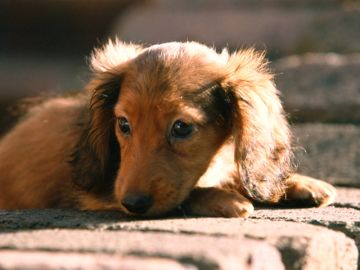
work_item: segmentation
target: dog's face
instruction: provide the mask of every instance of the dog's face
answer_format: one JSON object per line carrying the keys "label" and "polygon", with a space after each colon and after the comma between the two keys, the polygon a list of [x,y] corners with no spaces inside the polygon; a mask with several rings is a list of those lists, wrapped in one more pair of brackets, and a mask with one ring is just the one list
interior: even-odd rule
{"label": "dog's face", "polygon": [[[148,50],[122,68],[122,80],[118,100],[114,108],[115,119],[115,133],[121,149],[121,164],[115,183],[115,196],[127,212],[148,215],[163,213],[173,208],[181,203],[208,167],[212,157],[227,137],[229,133],[230,110],[224,98],[225,92],[219,84],[219,80],[222,75],[214,60],[207,59],[202,55],[193,51],[189,52],[189,48],[180,48],[177,43]],[[173,53],[182,53],[182,57],[174,56]]]}
{"label": "dog's face", "polygon": [[229,55],[226,50],[219,54],[212,49],[197,43],[171,43],[153,46],[145,49],[131,45],[110,42],[104,49],[96,51],[92,60],[92,66],[96,73],[95,79],[87,86],[92,93],[90,121],[78,151],[79,155],[75,161],[76,173],[75,182],[82,186],[104,190],[110,189],[116,205],[131,214],[157,215],[173,209],[183,201],[200,178],[206,171],[217,152],[224,143],[233,143],[235,151],[233,155],[240,183],[249,196],[261,200],[276,200],[281,188],[281,180],[289,169],[290,150],[288,129],[271,75],[267,72],[263,57],[252,50],[242,51]]}

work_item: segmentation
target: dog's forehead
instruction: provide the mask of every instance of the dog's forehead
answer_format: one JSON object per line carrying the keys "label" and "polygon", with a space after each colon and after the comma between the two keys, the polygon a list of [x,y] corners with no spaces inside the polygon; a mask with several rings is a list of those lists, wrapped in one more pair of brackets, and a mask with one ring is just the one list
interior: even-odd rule
{"label": "dog's forehead", "polygon": [[160,61],[177,61],[181,58],[189,59],[201,59],[205,63],[217,65],[222,66],[226,64],[229,56],[227,51],[225,48],[220,55],[213,49],[201,44],[194,42],[171,42],[167,43],[159,44],[151,46],[144,51],[144,53],[156,55]]}
{"label": "dog's forehead", "polygon": [[145,91],[151,94],[168,92],[167,89],[174,94],[197,90],[218,80],[223,77],[228,59],[228,54],[226,50],[219,54],[213,49],[201,44],[193,42],[170,42],[149,47],[134,59],[131,62],[125,79],[128,86],[141,92]]}

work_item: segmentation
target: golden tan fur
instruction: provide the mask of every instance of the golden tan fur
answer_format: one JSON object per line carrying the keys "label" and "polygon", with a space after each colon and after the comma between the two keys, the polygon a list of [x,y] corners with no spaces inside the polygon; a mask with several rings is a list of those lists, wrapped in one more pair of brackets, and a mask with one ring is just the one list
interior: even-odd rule
{"label": "golden tan fur", "polygon": [[[30,110],[26,118],[0,141],[0,208],[8,209],[31,208],[66,207],[92,210],[115,209],[134,214],[124,202],[125,198],[151,198],[151,202],[141,214],[152,216],[166,213],[180,205],[189,214],[212,216],[248,216],[254,210],[251,201],[274,203],[282,201],[305,201],[313,205],[328,205],[334,201],[335,189],[327,183],[293,173],[291,165],[292,154],[289,130],[272,76],[269,72],[263,55],[251,49],[239,51],[229,55],[225,49],[220,55],[212,49],[194,42],[159,44],[147,48],[115,41],[95,51],[92,60],[93,78],[82,93],[74,97],[52,99]],[[189,135],[182,137],[173,132],[178,121],[186,127],[191,126]],[[125,131],[119,126],[125,121],[130,129]]]}

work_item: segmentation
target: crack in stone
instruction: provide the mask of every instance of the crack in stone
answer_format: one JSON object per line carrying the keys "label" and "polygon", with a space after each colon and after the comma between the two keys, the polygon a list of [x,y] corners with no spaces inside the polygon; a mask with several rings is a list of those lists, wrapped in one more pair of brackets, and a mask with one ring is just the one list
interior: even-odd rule
{"label": "crack in stone", "polygon": [[230,234],[220,233],[209,233],[197,231],[183,230],[175,230],[159,229],[147,227],[139,228],[140,227],[135,228],[119,227],[112,227],[110,228],[105,228],[105,230],[113,231],[111,230],[118,231],[134,232],[153,233],[166,233],[180,235],[178,234],[187,235],[207,236],[212,237],[220,237],[231,238],[234,236]]}
{"label": "crack in stone", "polygon": [[[354,206],[353,204],[349,203],[335,203],[332,205],[338,208],[351,208],[356,210],[360,210],[360,206]],[[359,219],[360,221],[360,218]]]}

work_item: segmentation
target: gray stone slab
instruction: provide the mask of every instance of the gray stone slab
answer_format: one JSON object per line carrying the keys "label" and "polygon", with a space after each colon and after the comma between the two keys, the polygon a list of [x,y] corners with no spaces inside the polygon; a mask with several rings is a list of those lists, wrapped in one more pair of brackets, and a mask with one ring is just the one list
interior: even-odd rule
{"label": "gray stone slab", "polygon": [[135,230],[131,232],[124,230],[112,231],[90,230],[46,230],[24,231],[2,233],[0,239],[0,249],[35,250],[45,250],[55,252],[69,252],[119,254],[125,256],[130,256],[158,259],[163,258],[171,260],[180,264],[192,266],[192,269],[235,269],[284,269],[279,252],[275,248],[268,244],[259,240],[245,239],[241,238],[217,237],[202,235],[189,235],[161,232],[144,232],[136,230],[136,222],[132,222],[135,226]]}
{"label": "gray stone slab", "polygon": [[[281,261],[287,269],[356,269],[358,254],[355,242],[360,249],[360,211],[359,207],[360,189],[338,188],[338,199],[334,206],[324,208],[286,209],[277,207],[267,208],[256,207],[254,215],[247,219],[197,218],[172,216],[166,219],[138,220],[126,218],[121,213],[107,212],[88,212],[52,210],[0,211],[0,249],[9,249],[35,251],[48,250],[59,252],[111,253],[116,252],[123,256],[144,256],[148,258],[166,258],[181,264],[191,254],[191,261],[196,267],[200,264],[213,265],[220,265],[222,269],[228,269],[224,262],[232,262],[243,267],[249,260],[259,263],[264,260],[258,253],[259,249],[264,254],[274,253],[275,261],[270,263],[265,259],[267,265],[278,264],[276,249],[281,255]],[[270,246],[276,247],[275,252]]]}
{"label": "gray stone slab", "polygon": [[[40,210],[34,209],[32,210],[22,210],[14,211],[0,210],[0,232],[24,230],[59,229],[69,229],[108,230],[123,229],[124,224],[130,223],[136,221],[135,224],[140,224],[143,220],[130,218],[119,212],[103,211],[83,211],[55,209],[46,209]],[[336,201],[333,206],[324,208],[313,208],[285,209],[281,207],[274,206],[269,209],[262,210],[262,207],[255,207],[254,218],[261,218],[261,210],[268,214],[270,218],[274,216],[277,218],[283,216],[283,220],[287,220],[284,218],[290,218],[298,217],[296,221],[311,223],[306,220],[324,220],[323,226],[329,221],[340,222],[347,224],[353,224],[359,226],[360,216],[360,189],[354,188],[342,188],[338,187]],[[144,221],[149,223],[161,221],[163,219],[156,219],[153,221]],[[235,219],[242,223],[243,219]],[[177,219],[179,216],[169,216]],[[180,218],[187,218],[180,215]],[[168,222],[165,226],[169,226]]]}
{"label": "gray stone slab", "polygon": [[359,11],[355,9],[343,9],[340,3],[330,3],[324,8],[303,7],[303,5],[289,4],[290,1],[281,1],[285,9],[273,3],[276,1],[261,1],[251,1],[257,4],[250,5],[250,1],[223,1],[215,3],[215,1],[183,1],[175,0],[173,1],[158,1],[151,5],[134,10],[123,17],[115,24],[113,31],[123,39],[136,42],[155,43],[177,40],[198,40],[220,48],[228,45],[232,49],[244,46],[255,46],[269,51],[271,55],[285,55],[297,53],[330,51],[341,52],[358,52],[360,48],[360,39],[357,34],[360,22]]}
{"label": "gray stone slab", "polygon": [[[186,219],[169,220],[164,222],[156,221],[146,222],[148,221],[138,222],[136,225],[132,223],[122,223],[119,228],[114,224],[110,227],[115,230],[118,229],[126,230],[159,231],[165,230],[171,232],[189,234],[228,235],[234,237],[238,235],[243,235],[248,238],[262,240],[275,245],[281,253],[286,267],[286,269],[347,269],[348,267],[356,269],[358,253],[353,242],[348,238],[344,238],[344,234],[338,234],[332,231],[322,228],[305,224],[279,221],[262,216],[262,220],[256,220],[252,219],[246,220],[212,219]],[[351,261],[350,266],[339,262]],[[310,211],[307,215],[312,215],[314,221],[314,213]],[[325,266],[324,259],[327,256],[327,262]],[[286,220],[296,221],[290,217]],[[303,266],[309,262],[308,268]],[[297,211],[292,210],[295,216]],[[281,213],[286,215],[286,211]],[[263,213],[259,211],[259,216]],[[335,251],[338,247],[339,250]]]}
{"label": "gray stone slab", "polygon": [[281,269],[281,261],[278,253],[267,245],[271,244],[276,247],[282,255],[282,261],[288,269],[356,269],[357,251],[353,241],[341,233],[331,231],[320,227],[304,224],[280,221],[261,221],[255,220],[203,218],[191,219],[177,219],[122,222],[114,223],[107,228],[103,226],[101,230],[42,230],[7,232],[1,233],[0,244],[0,249],[39,250],[45,250],[66,252],[92,252],[111,253],[115,252],[123,255],[159,257],[171,258],[181,262],[191,261],[195,265],[205,265],[210,268],[216,266],[222,269],[248,269],[244,267],[250,262],[255,265],[253,269]]}
{"label": "gray stone slab", "polygon": [[124,256],[116,254],[114,255],[107,254],[79,253],[39,251],[0,250],[0,269],[7,270],[34,269],[49,270],[61,269],[72,270],[77,270],[81,269],[88,270],[116,270],[120,269],[125,270],[179,270],[194,270],[198,268],[186,263],[180,263],[174,260],[165,258],[148,258],[133,256]]}
{"label": "gray stone slab", "polygon": [[279,60],[273,64],[273,71],[277,74],[276,79],[277,85],[281,92],[285,108],[294,122],[317,122],[360,123],[360,54],[345,55],[331,54],[309,54],[302,56],[292,56]]}
{"label": "gray stone slab", "polygon": [[338,187],[337,190],[338,192],[335,206],[340,207],[345,207],[360,210],[360,189],[352,188],[342,188]]}
{"label": "gray stone slab", "polygon": [[294,147],[296,155],[295,163],[298,167],[299,172],[322,179],[337,185],[360,187],[360,126],[352,125],[339,125],[317,124],[299,124],[293,127],[294,133]]}

